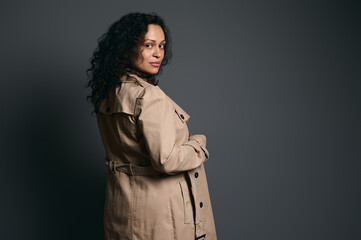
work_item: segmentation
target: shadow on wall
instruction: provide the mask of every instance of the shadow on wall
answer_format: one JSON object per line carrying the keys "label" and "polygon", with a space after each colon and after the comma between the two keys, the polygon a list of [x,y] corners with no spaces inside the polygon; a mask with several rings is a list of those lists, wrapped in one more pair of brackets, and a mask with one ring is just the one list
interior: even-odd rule
{"label": "shadow on wall", "polygon": [[[71,86],[71,81],[64,81],[64,77],[44,74],[29,75],[24,76],[16,76],[12,82],[21,83],[26,78],[26,86],[18,87],[14,86],[10,89],[18,89],[12,93],[11,103],[8,116],[5,123],[6,147],[5,152],[6,160],[2,175],[5,194],[5,206],[2,214],[6,222],[1,225],[6,226],[5,233],[1,236],[7,239],[103,239],[103,211],[105,180],[104,171],[94,168],[94,163],[99,162],[99,167],[105,170],[103,163],[97,154],[86,142],[94,142],[84,130],[87,122],[94,121],[90,116],[90,111],[84,116],[84,109],[89,110],[86,105],[82,86]],[[80,112],[79,107],[84,108]]]}

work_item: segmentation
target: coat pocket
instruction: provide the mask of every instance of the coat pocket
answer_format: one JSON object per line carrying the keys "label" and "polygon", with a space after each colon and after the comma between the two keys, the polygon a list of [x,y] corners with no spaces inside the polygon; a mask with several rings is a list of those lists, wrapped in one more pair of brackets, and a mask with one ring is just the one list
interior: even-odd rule
{"label": "coat pocket", "polygon": [[192,209],[192,205],[189,190],[187,183],[185,180],[183,180],[179,182],[181,190],[183,202],[184,212],[184,222],[185,224],[189,224],[192,223],[192,218],[193,214]]}

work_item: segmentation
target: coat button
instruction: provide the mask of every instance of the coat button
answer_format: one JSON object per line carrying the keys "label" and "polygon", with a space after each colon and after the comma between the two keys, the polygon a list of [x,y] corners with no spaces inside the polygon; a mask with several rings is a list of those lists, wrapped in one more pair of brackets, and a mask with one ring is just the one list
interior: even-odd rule
{"label": "coat button", "polygon": [[196,172],[194,176],[196,177],[194,178],[198,178],[198,172]]}
{"label": "coat button", "polygon": [[200,202],[200,208],[204,207],[203,206],[203,202]]}
{"label": "coat button", "polygon": [[184,118],[183,114],[180,114],[181,118],[184,119]]}

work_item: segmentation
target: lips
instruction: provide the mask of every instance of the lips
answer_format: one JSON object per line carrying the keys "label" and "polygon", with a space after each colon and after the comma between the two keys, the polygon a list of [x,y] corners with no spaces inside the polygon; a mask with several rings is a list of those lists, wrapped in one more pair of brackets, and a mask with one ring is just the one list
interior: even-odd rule
{"label": "lips", "polygon": [[162,62],[150,62],[150,63],[152,66],[159,67],[161,63]]}

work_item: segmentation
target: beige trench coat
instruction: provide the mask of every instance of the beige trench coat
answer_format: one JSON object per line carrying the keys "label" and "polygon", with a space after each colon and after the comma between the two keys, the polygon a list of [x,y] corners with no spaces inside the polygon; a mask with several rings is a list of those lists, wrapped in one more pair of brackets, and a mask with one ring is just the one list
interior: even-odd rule
{"label": "beige trench coat", "polygon": [[108,167],[104,214],[105,240],[167,240],[171,239],[184,240],[204,239],[209,240],[217,239],[205,171],[203,164],[208,158],[209,154],[206,148],[206,137],[202,135],[193,135],[189,137],[187,122],[190,116],[174,102],[157,86],[153,85],[133,74],[129,74],[122,77],[122,85],[111,90],[100,106],[97,116],[98,125],[106,153],[106,163]]}

